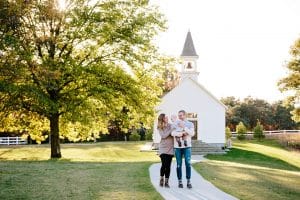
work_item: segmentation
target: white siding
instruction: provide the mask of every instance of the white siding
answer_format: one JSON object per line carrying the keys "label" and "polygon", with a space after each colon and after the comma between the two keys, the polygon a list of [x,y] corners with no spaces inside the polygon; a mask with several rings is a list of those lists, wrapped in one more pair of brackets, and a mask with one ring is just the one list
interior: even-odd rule
{"label": "white siding", "polygon": [[[198,113],[198,140],[208,143],[225,143],[225,108],[223,104],[222,104],[208,93],[203,87],[199,85],[194,81],[190,79],[186,79],[179,84],[179,85],[166,95],[162,98],[162,102],[157,108],[158,114],[163,113],[167,114],[169,116],[172,114],[177,114],[178,111],[182,109],[189,113]],[[153,138],[155,143],[159,143],[160,139],[159,135],[156,129],[156,120],[154,126],[154,130],[155,130]]]}

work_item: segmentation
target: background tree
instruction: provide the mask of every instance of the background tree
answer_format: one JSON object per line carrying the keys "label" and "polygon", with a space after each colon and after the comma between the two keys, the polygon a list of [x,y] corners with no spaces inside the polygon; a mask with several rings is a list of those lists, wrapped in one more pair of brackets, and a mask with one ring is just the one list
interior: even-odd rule
{"label": "background tree", "polygon": [[244,140],[246,138],[245,134],[247,133],[247,129],[245,125],[244,126],[243,122],[241,122],[237,125],[236,130],[237,134],[237,138],[240,140]]}
{"label": "background tree", "polygon": [[267,127],[271,125],[273,123],[271,107],[269,103],[263,100],[258,99],[254,99],[250,97],[246,97],[243,101],[240,105],[240,106],[234,108],[234,110],[235,116],[239,119],[250,129],[254,128],[256,124],[257,120],[259,120]]}
{"label": "background tree", "polygon": [[256,125],[258,119],[263,126],[265,130],[279,130],[296,129],[299,125],[292,120],[290,112],[293,108],[290,106],[283,106],[283,103],[281,101],[275,102],[271,104],[264,100],[260,99],[256,99],[249,97],[242,100],[235,99],[234,97],[227,97],[220,100],[227,106],[226,115],[226,126],[230,127],[230,129],[234,131],[237,125],[241,120],[249,130],[252,130]]}
{"label": "background tree", "polygon": [[232,96],[229,97],[221,98],[221,102],[225,105],[227,106],[226,115],[226,126],[230,128],[231,130],[235,130],[236,125],[242,120],[236,116],[235,117],[234,108],[240,106],[240,101],[234,97]]}
{"label": "background tree", "polygon": [[265,136],[263,132],[263,127],[260,122],[259,120],[258,120],[256,125],[253,130],[253,134],[254,138],[258,139],[259,140],[263,139]]}
{"label": "background tree", "polygon": [[231,138],[232,134],[230,128],[228,127],[226,127],[225,130],[226,141]]}
{"label": "background tree", "polygon": [[232,133],[229,127],[226,127],[225,130],[226,141],[225,144],[226,142],[226,147],[229,148],[233,147],[232,146],[232,140],[231,142]]}
{"label": "background tree", "polygon": [[[290,52],[291,58],[289,62],[288,62],[286,66],[288,70],[288,76],[282,79],[278,82],[278,84],[280,91],[284,92],[289,91],[293,92],[293,95],[292,95],[286,99],[286,103],[294,108],[292,112],[293,118],[296,122],[300,122],[300,38],[296,40],[293,46],[291,46]],[[298,106],[294,107],[295,103]]]}
{"label": "background tree", "polygon": [[175,62],[177,62],[173,59],[170,59],[165,61],[167,61],[166,65],[165,63],[165,68],[162,74],[162,77],[163,81],[161,86],[164,94],[168,93],[170,91],[178,85],[180,80],[180,76],[178,71],[175,67]]}
{"label": "background tree", "polygon": [[[0,4],[0,84],[1,112],[6,114],[17,112],[43,123],[42,127],[49,125],[51,144],[51,158],[57,158],[61,157],[59,141],[61,135],[75,140],[79,138],[87,140],[97,136],[99,132],[107,132],[107,124],[110,119],[115,119],[124,106],[129,109],[130,124],[142,122],[147,123],[152,122],[154,113],[153,107],[158,103],[161,94],[160,79],[163,68],[161,63],[165,59],[157,53],[156,47],[152,43],[152,39],[158,32],[165,29],[165,20],[155,7],[149,5],[148,0],[103,0],[99,1],[77,0],[68,0],[65,7],[60,7],[57,0],[24,1],[20,0],[11,1],[3,0]],[[34,127],[28,131],[34,131]]]}
{"label": "background tree", "polygon": [[299,123],[297,123],[293,120],[292,119],[292,115],[291,113],[293,109],[293,107],[289,105],[283,105],[285,104],[281,101],[279,101],[272,104],[273,116],[274,123],[273,125],[273,129],[278,130],[288,130],[297,129],[299,125]]}

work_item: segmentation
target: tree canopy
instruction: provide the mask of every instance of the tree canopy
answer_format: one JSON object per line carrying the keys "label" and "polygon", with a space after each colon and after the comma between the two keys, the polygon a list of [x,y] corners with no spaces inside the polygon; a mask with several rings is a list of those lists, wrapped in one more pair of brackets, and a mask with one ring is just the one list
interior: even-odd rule
{"label": "tree canopy", "polygon": [[286,101],[287,103],[288,104],[293,106],[294,108],[292,112],[293,116],[293,118],[296,122],[300,122],[300,38],[295,41],[294,45],[291,46],[290,53],[291,57],[289,62],[288,62],[286,66],[288,70],[288,74],[285,78],[281,79],[278,83],[279,89],[283,92],[289,91],[292,92],[292,95],[288,97]]}
{"label": "tree canopy", "polygon": [[[86,139],[97,136],[100,131],[107,132],[107,122],[117,116],[125,106],[128,110],[128,123],[133,124],[142,121],[147,124],[151,121],[154,113],[154,107],[157,103],[162,92],[159,86],[162,82],[161,77],[163,69],[162,62],[166,62],[166,58],[160,55],[152,41],[155,35],[160,31],[165,30],[165,19],[156,7],[149,5],[148,0],[103,0],[99,1],[85,0],[67,0],[64,8],[60,7],[57,0],[47,0],[31,1],[17,0],[11,1],[5,0],[0,2],[0,97],[2,103],[0,109],[3,120],[10,116],[15,123],[26,122],[26,128],[30,133],[46,129],[50,131],[51,141],[51,157],[61,157],[59,138],[65,136],[75,140],[79,138]],[[24,122],[21,118],[21,114],[27,118]]]}
{"label": "tree canopy", "polygon": [[283,102],[281,101],[276,102],[272,103],[272,104],[266,101],[261,99],[257,99],[250,97],[240,100],[233,97],[228,97],[220,99],[228,108],[226,112],[226,124],[231,130],[235,130],[237,125],[241,122],[251,131],[257,124],[257,119],[261,124],[265,130],[282,130],[295,129],[299,127],[299,124],[292,120],[292,114],[290,113],[294,108],[291,106],[285,106]]}

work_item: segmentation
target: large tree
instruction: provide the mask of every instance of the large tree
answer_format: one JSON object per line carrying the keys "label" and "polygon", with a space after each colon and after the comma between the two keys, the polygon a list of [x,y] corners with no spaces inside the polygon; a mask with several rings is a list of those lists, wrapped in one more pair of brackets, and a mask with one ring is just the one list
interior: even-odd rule
{"label": "large tree", "polygon": [[294,108],[292,112],[293,116],[293,118],[296,122],[300,122],[300,38],[296,40],[293,46],[291,46],[290,52],[291,58],[289,62],[288,62],[286,66],[288,70],[288,76],[282,79],[278,82],[279,89],[283,92],[288,91],[292,92],[292,95],[288,97],[286,102],[291,106],[295,107]]}
{"label": "large tree", "polygon": [[289,130],[298,128],[299,122],[298,124],[294,121],[292,120],[292,116],[291,112],[293,109],[293,107],[291,106],[283,105],[285,104],[281,101],[279,101],[272,104],[273,114],[274,123],[273,128],[276,130]]}
{"label": "large tree", "polygon": [[115,118],[123,107],[126,106],[131,123],[137,123],[141,121],[151,121],[154,113],[153,108],[158,101],[161,93],[159,76],[163,70],[160,60],[164,60],[157,52],[156,48],[152,43],[153,37],[160,31],[165,30],[165,20],[155,7],[151,6],[147,0],[68,0],[61,4],[62,0],[40,0],[36,1],[26,0],[2,0],[0,4],[0,84],[1,114],[8,116],[16,112],[24,115],[32,122],[38,121],[44,124],[32,125],[32,129],[43,129],[45,125],[49,127],[51,144],[51,158],[61,158],[59,139],[61,135],[66,135],[71,138],[79,138],[88,139],[95,136],[100,131],[105,131],[108,120]]}

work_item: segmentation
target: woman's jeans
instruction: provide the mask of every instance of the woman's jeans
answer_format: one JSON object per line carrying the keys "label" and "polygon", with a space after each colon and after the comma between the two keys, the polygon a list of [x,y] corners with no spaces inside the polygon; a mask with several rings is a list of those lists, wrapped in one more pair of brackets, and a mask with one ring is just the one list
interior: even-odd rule
{"label": "woman's jeans", "polygon": [[172,161],[173,155],[166,154],[162,154],[160,155],[162,166],[161,164],[160,175],[161,177],[165,176],[165,178],[169,178],[170,174],[171,163]]}
{"label": "woman's jeans", "polygon": [[184,155],[185,160],[186,174],[186,178],[189,179],[191,178],[191,147],[186,147],[188,148],[175,148],[175,154],[177,165],[177,176],[178,180],[182,180],[182,159]]}

